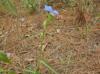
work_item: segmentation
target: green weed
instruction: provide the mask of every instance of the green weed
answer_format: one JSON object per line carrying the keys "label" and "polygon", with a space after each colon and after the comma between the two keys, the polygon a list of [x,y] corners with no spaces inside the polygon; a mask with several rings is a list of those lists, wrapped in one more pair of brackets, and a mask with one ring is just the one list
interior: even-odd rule
{"label": "green weed", "polygon": [[25,69],[23,74],[40,74],[40,72],[36,70],[33,70],[31,66],[30,66],[26,69]]}
{"label": "green weed", "polygon": [[9,0],[0,0],[0,11],[4,10],[9,12],[9,13],[13,15],[17,15],[17,13],[16,6]]}
{"label": "green weed", "polygon": [[47,61],[43,61],[47,59],[43,57],[46,55],[43,54],[45,49],[45,44],[46,44],[45,40],[46,36],[46,31],[49,24],[53,19],[53,16],[50,14],[48,14],[46,19],[44,21],[42,25],[43,29],[43,30],[40,34],[40,38],[41,42],[40,47],[40,51],[39,49],[40,53],[37,55],[40,56],[36,59],[38,60],[37,66],[40,67],[38,66],[43,65],[51,71],[52,73],[57,74],[58,74],[50,65]]}
{"label": "green weed", "polygon": [[10,63],[10,60],[4,52],[0,52],[0,61],[7,63]]}
{"label": "green weed", "polygon": [[[4,63],[9,63],[10,65],[11,61],[10,60],[5,53],[0,51],[0,63],[2,61]],[[0,67],[0,74],[16,74],[15,71],[11,70],[6,70],[2,68],[4,67]]]}
{"label": "green weed", "polygon": [[22,3],[24,7],[28,9],[30,13],[31,13],[38,10],[39,4],[39,0],[22,0]]}

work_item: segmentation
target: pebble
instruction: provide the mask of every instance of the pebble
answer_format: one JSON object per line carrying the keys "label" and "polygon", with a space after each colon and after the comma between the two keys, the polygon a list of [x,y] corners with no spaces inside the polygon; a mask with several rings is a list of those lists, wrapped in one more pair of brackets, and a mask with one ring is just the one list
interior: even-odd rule
{"label": "pebble", "polygon": [[62,31],[59,29],[57,29],[56,32],[59,33]]}
{"label": "pebble", "polygon": [[19,20],[22,22],[26,21],[25,20],[24,16],[23,18],[22,16]]}

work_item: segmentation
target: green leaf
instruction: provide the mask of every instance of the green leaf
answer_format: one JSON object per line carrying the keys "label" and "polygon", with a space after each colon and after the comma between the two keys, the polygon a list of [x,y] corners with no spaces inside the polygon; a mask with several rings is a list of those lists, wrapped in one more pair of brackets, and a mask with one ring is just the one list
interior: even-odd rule
{"label": "green leaf", "polygon": [[46,29],[47,29],[48,25],[53,19],[54,17],[50,14],[48,14],[47,17],[46,21],[45,19],[43,23],[43,28]]}
{"label": "green leaf", "polygon": [[59,74],[46,62],[48,61],[40,60],[41,65],[42,64],[55,74]]}
{"label": "green leaf", "polygon": [[53,19],[55,17],[50,14],[48,14],[48,19],[47,17],[48,21],[49,22],[53,20]]}
{"label": "green leaf", "polygon": [[6,63],[10,63],[10,61],[6,54],[4,52],[0,52],[0,61],[2,61]]}

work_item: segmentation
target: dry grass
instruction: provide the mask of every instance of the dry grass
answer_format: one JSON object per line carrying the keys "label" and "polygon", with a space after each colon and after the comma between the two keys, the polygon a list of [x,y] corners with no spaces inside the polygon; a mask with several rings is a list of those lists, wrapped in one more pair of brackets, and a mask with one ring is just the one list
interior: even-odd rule
{"label": "dry grass", "polygon": [[[62,15],[64,19],[55,19],[52,24],[50,24],[47,31],[47,35],[46,42],[47,44],[46,49],[44,53],[45,56],[51,65],[61,74],[99,74],[100,72],[100,50],[99,52],[100,46],[100,28],[99,30],[95,30],[100,26],[98,25],[92,25],[88,32],[84,29],[80,27],[80,28],[78,31],[75,26],[74,24],[73,26],[73,22],[72,22],[75,16],[72,11],[72,10],[68,8],[64,12],[65,14],[62,13],[61,15]],[[8,69],[14,69],[17,73],[18,74],[22,74],[19,72],[22,72],[27,66],[32,65],[34,69],[36,66],[36,56],[39,55],[35,53],[38,52],[38,51],[40,43],[39,34],[41,32],[42,28],[41,26],[44,18],[45,18],[44,12],[38,13],[40,14],[35,14],[29,15],[28,13],[21,10],[21,11],[19,10],[20,15],[17,17],[12,17],[8,15],[3,15],[5,16],[0,17],[0,50],[2,50],[8,53],[10,53],[10,57],[12,61],[12,64],[10,65],[4,64],[3,66]],[[40,69],[42,73],[43,74],[50,74],[48,70],[44,67],[42,65]],[[20,9],[20,8],[21,7],[17,8]],[[85,26],[84,28],[86,28]],[[70,11],[67,11],[68,10]],[[23,13],[25,14],[22,14]]]}

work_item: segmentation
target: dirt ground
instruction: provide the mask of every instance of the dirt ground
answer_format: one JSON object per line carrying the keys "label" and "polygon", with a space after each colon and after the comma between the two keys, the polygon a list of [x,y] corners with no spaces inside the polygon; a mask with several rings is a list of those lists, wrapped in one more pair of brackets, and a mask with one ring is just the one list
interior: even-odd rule
{"label": "dirt ground", "polygon": [[[61,12],[61,15],[64,17],[61,19],[54,19],[54,21],[48,26],[46,38],[45,43],[46,41],[46,49],[44,53],[45,58],[46,58],[56,71],[60,74],[100,74],[100,23],[97,23],[93,25],[90,25],[89,29],[88,30],[90,31],[86,31],[86,27],[78,29],[73,25],[74,15],[72,9],[68,8],[67,8]],[[2,14],[4,15],[0,15],[0,50],[2,50],[6,52],[9,56],[11,58],[12,64],[1,64],[5,67],[4,68],[16,70],[17,74],[21,74],[23,70],[29,66],[32,66],[34,69],[36,66],[36,62],[38,54],[40,44],[40,40],[39,35],[42,30],[42,25],[43,21],[46,17],[47,16],[43,13],[45,12],[31,14],[31,15],[26,12],[19,7],[19,3],[16,3],[18,6],[19,11],[17,12],[21,15],[18,15],[18,17],[11,17],[13,16]],[[41,74],[51,74],[45,67],[41,67]],[[99,10],[100,6],[98,6],[98,11],[100,12]]]}

